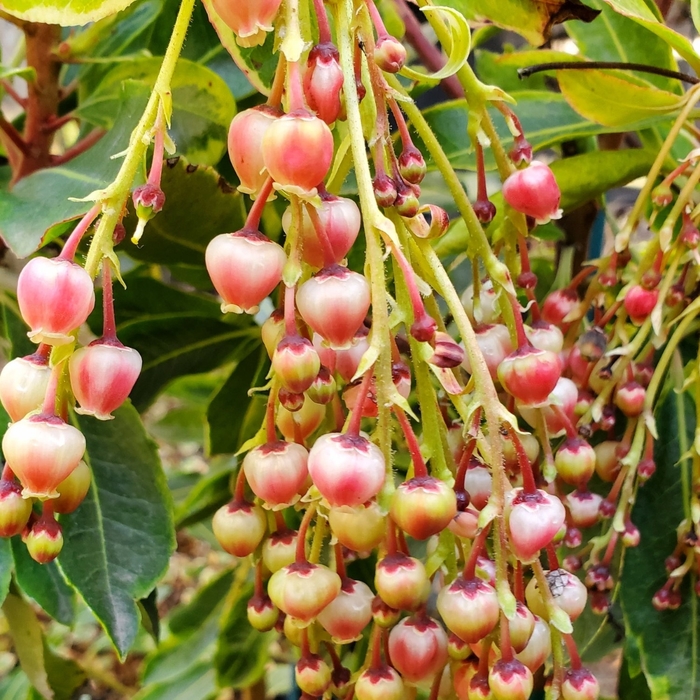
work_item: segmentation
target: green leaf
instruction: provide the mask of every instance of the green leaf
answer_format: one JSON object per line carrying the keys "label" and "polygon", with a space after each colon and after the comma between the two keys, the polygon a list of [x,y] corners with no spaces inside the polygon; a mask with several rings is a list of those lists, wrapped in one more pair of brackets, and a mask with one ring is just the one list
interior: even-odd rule
{"label": "green leaf", "polygon": [[682,107],[685,97],[655,87],[649,83],[638,81],[632,76],[619,71],[586,70],[570,71],[560,70],[556,72],[560,89],[571,106],[580,114],[590,120],[610,127],[627,128],[650,118],[669,115]]}
{"label": "green leaf", "polygon": [[200,479],[190,490],[187,496],[176,508],[176,529],[187,527],[210,517],[222,506],[226,504],[231,498],[231,490],[230,485],[233,467],[228,467]]}
{"label": "green leaf", "polygon": [[658,612],[652,607],[651,598],[667,579],[663,559],[674,549],[677,540],[676,529],[690,498],[689,488],[691,466],[686,458],[677,464],[693,442],[695,422],[692,398],[686,394],[679,395],[671,390],[655,413],[659,437],[655,447],[656,472],[649,484],[639,489],[632,517],[642,533],[640,545],[627,550],[621,581],[621,600],[628,636],[632,636],[639,651],[642,668],[653,700],[697,700],[700,696],[698,672],[700,653],[697,643],[700,621],[698,599],[689,580],[682,588],[683,602],[679,610]]}
{"label": "green leaf", "polygon": [[[251,403],[265,402],[261,399],[248,396],[248,389],[257,385],[257,381],[265,374],[268,366],[266,349],[257,344],[247,347],[248,352],[239,362],[221,388],[212,399],[207,410],[209,430],[209,454],[234,454],[247,437],[242,434],[248,409]],[[235,406],[236,411],[230,410]]]}
{"label": "green leaf", "polygon": [[35,601],[48,614],[62,624],[69,625],[73,623],[75,615],[75,600],[74,591],[66,582],[55,561],[45,565],[39,564],[32,559],[20,537],[13,537],[12,542],[12,552],[14,559],[16,580],[23,592]]}
{"label": "green leaf", "polygon": [[113,127],[94,147],[64,165],[36,172],[17,183],[11,191],[0,189],[0,233],[16,255],[23,258],[45,243],[45,235],[54,224],[73,219],[87,212],[93,203],[69,201],[69,197],[80,198],[106,186],[114,180],[122,160],[110,158],[114,154],[123,151],[145,105],[147,94],[132,95],[122,103]]}
{"label": "green leaf", "polygon": [[[0,79],[9,79],[17,77],[22,78],[30,82],[36,79],[36,71],[30,67],[16,67],[0,66]],[[3,92],[2,86],[0,86],[0,93]]]}
{"label": "green leaf", "polygon": [[31,22],[50,24],[57,24],[64,26],[82,25],[93,22],[115,13],[129,6],[135,0],[3,0],[2,9],[12,15]]}
{"label": "green leaf", "polygon": [[19,659],[22,668],[33,686],[46,700],[50,700],[55,696],[48,683],[48,678],[44,658],[43,636],[40,625],[35,613],[29,604],[16,593],[9,593],[2,606],[2,610],[6,618],[14,644],[14,649]]}
{"label": "green leaf", "polygon": [[15,298],[8,295],[3,301],[1,323],[2,321],[2,335],[8,342],[8,346],[5,350],[5,355],[10,359],[24,356],[36,352],[36,345],[31,342],[27,335],[28,327],[19,314],[17,303]]}
{"label": "green leaf", "polygon": [[610,189],[625,185],[648,172],[656,157],[656,153],[645,149],[627,149],[616,151],[595,151],[554,161],[551,166],[562,193],[561,207],[567,212],[590,200],[600,196]]}
{"label": "green leaf", "polygon": [[86,458],[93,472],[93,484],[85,500],[75,513],[60,519],[64,530],[65,544],[60,559],[60,568],[100,621],[122,658],[128,651],[138,631],[139,615],[135,601],[148,595],[167,568],[175,543],[170,496],[154,443],[149,439],[134,408],[128,403],[116,411],[113,421],[98,421],[90,417],[78,417],[77,422],[87,441]]}
{"label": "green leaf", "polygon": [[0,606],[8,593],[12,575],[13,567],[13,562],[10,541],[5,537],[0,540]]}
{"label": "green leaf", "polygon": [[645,27],[655,34],[660,37],[674,49],[684,58],[695,72],[700,72],[700,58],[694,49],[692,43],[686,38],[661,22],[644,0],[603,0],[617,12]]}
{"label": "green leaf", "polygon": [[169,618],[168,625],[171,633],[183,637],[195,633],[206,619],[216,610],[219,603],[224,600],[233,582],[233,569],[227,569],[203,585],[188,604],[175,610]]}
{"label": "green leaf", "polygon": [[[583,56],[591,60],[604,61],[635,62],[673,70],[678,70],[670,46],[662,39],[651,32],[643,25],[636,22],[615,11],[601,0],[589,0],[589,4],[602,12],[591,25],[574,22],[566,24],[566,31],[576,42]],[[674,92],[681,92],[681,85],[679,81],[646,73],[634,73],[658,87]]]}
{"label": "green leaf", "polygon": [[158,683],[148,686],[134,696],[132,700],[194,700],[208,700],[218,694],[214,669],[212,669],[208,661],[190,666],[186,672],[167,682]]}
{"label": "green leaf", "polygon": [[19,667],[17,668],[0,681],[0,696],[5,700],[27,700],[27,696],[31,689],[28,679]]}
{"label": "green leaf", "polygon": [[630,664],[628,661],[627,653],[624,653],[619,676],[618,689],[618,700],[653,700],[650,691],[643,674],[631,675]]}
{"label": "green leaf", "polygon": [[700,0],[690,0],[690,6],[692,19],[697,32],[700,32]]}
{"label": "green leaf", "polygon": [[74,660],[64,658],[55,654],[44,640],[44,657],[46,670],[49,684],[54,693],[54,700],[72,700],[75,696],[75,691],[82,686],[87,677],[85,672]]}
{"label": "green leaf", "polygon": [[[127,243],[126,252],[133,258],[147,262],[169,265],[176,264],[199,265],[204,266],[204,254],[208,243],[217,235],[242,229],[245,219],[245,211],[242,194],[234,190],[210,167],[192,165],[183,158],[168,160],[162,175],[161,186],[166,198],[166,203],[162,211],[148,223],[139,248]],[[124,222],[130,236],[136,226],[136,216],[132,213]]]}
{"label": "green leaf", "polygon": [[265,44],[251,48],[243,48],[238,45],[234,34],[230,27],[220,18],[213,6],[212,0],[203,0],[203,4],[211,22],[219,37],[221,43],[253,86],[264,95],[268,95],[272,84],[279,56],[273,49],[274,45],[274,38],[273,33],[268,34]]}
{"label": "green leaf", "polygon": [[[178,152],[193,162],[212,165],[218,162],[226,149],[228,129],[236,110],[235,101],[226,83],[214,72],[200,64],[181,58],[177,64],[171,84],[173,107],[172,125],[169,133],[178,147]],[[140,82],[152,89],[162,63],[162,58],[143,58],[120,63],[104,77],[99,86],[86,102],[82,103],[76,114],[105,129],[111,129],[120,103],[123,98],[123,85],[129,90],[138,88]]]}
{"label": "green leaf", "polygon": [[511,30],[518,33],[534,46],[540,46],[548,39],[553,25],[573,18],[588,22],[592,21],[598,13],[576,0],[548,0],[544,3],[540,0],[451,0],[444,3],[461,11],[468,19],[479,20],[488,20],[502,28]]}
{"label": "green leaf", "polygon": [[239,588],[235,586],[231,589],[221,621],[221,630],[215,660],[218,682],[221,687],[243,688],[251,686],[263,676],[268,654],[270,639],[269,635],[263,634],[251,627],[247,618],[247,603],[254,591],[252,583]]}
{"label": "green leaf", "polygon": [[[523,91],[511,93],[518,103],[515,109],[530,142],[535,150],[547,148],[564,141],[618,130],[591,122],[579,115],[560,94],[541,91]],[[464,100],[454,100],[426,109],[424,114],[429,124],[439,139],[453,167],[457,169],[476,170],[475,159],[467,135],[468,109]],[[492,114],[497,132],[507,150],[513,145],[513,138],[500,114],[493,110]],[[487,168],[492,169],[496,167],[489,148],[485,152]],[[429,162],[430,168],[435,167]]]}

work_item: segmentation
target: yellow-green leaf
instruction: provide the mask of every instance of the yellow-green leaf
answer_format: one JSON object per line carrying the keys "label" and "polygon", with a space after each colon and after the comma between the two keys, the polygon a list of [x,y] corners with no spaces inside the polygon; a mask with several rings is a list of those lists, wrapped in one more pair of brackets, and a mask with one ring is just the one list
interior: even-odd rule
{"label": "yellow-green leaf", "polygon": [[82,25],[99,20],[122,10],[129,6],[135,0],[1,0],[0,8],[9,14],[27,21],[66,26]]}
{"label": "yellow-green leaf", "polygon": [[422,81],[431,80],[438,81],[454,75],[465,63],[469,54],[471,42],[469,25],[462,14],[450,7],[438,6],[427,6],[420,9],[426,14],[433,12],[441,16],[446,22],[450,30],[452,51],[445,65],[438,71],[427,75],[407,67],[402,68],[401,74],[412,79]]}
{"label": "yellow-green leaf", "polygon": [[581,115],[604,126],[617,127],[625,127],[655,116],[672,113],[680,108],[684,101],[684,97],[658,88],[618,71],[587,70],[569,71],[557,71],[557,77],[561,91],[570,105]]}

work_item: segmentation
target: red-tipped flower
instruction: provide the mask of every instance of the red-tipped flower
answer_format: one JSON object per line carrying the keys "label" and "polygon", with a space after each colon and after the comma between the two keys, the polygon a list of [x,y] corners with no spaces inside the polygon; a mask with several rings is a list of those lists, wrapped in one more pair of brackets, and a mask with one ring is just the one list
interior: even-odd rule
{"label": "red-tipped flower", "polygon": [[559,207],[561,193],[551,169],[546,164],[534,160],[528,167],[518,170],[509,176],[503,184],[503,195],[505,200],[513,209],[533,218],[539,223],[545,223],[552,219],[559,219],[562,213]]}

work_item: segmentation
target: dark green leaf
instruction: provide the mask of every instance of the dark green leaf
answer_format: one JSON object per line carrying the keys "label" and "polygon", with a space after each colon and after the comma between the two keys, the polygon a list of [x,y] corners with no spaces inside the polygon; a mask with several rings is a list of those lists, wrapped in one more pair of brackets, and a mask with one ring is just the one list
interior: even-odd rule
{"label": "dark green leaf", "polygon": [[[188,157],[192,162],[212,165],[217,163],[226,149],[228,127],[236,111],[235,101],[225,82],[214,72],[202,65],[181,58],[178,62],[171,84],[173,105],[172,127],[169,133],[176,145],[179,153]],[[120,103],[124,98],[122,92],[141,91],[141,83],[152,89],[162,62],[162,58],[141,58],[117,64],[104,78],[90,98],[82,103],[77,113],[90,122],[105,129],[111,129]]]}
{"label": "dark green leaf", "polygon": [[[161,186],[166,197],[165,208],[148,223],[140,248],[127,244],[126,252],[136,259],[159,264],[180,264],[204,266],[204,255],[207,244],[218,234],[236,231],[244,225],[245,211],[241,194],[233,190],[212,168],[192,165],[183,158],[169,160],[163,172]],[[130,235],[136,226],[136,218],[133,214],[124,221]]]}
{"label": "dark green leaf", "polygon": [[168,621],[168,625],[171,633],[179,636],[184,637],[197,631],[204,620],[208,618],[225,598],[233,582],[233,570],[227,569],[203,585],[187,605],[179,608],[173,612]]}
{"label": "dark green leaf", "polygon": [[229,467],[199,479],[176,509],[176,528],[178,529],[190,526],[212,516],[215,511],[229,501],[231,497],[230,483],[234,468]]}
{"label": "dark green leaf", "polygon": [[61,518],[66,542],[59,561],[63,572],[100,621],[121,656],[126,654],[138,632],[139,616],[135,601],[148,595],[167,568],[170,555],[175,546],[171,501],[155,446],[148,438],[135,409],[127,403],[115,412],[115,420],[102,422],[89,417],[79,417],[77,422],[87,441],[86,458],[93,472],[93,485],[85,500],[75,513]]}
{"label": "dark green leaf", "polygon": [[153,638],[157,644],[160,638],[160,618],[157,603],[157,589],[154,589],[148,596],[140,600],[138,604],[140,609],[142,622],[145,628]]}
{"label": "dark green leaf", "polygon": [[15,593],[9,593],[1,607],[7,621],[14,644],[14,649],[20,661],[22,669],[29,679],[34,688],[47,700],[53,699],[53,694],[49,686],[44,657],[43,636],[39,622],[33,609],[22,597]]}
{"label": "dark green leaf", "polygon": [[700,621],[698,611],[699,601],[688,581],[682,588],[683,602],[679,610],[658,612],[651,605],[652,596],[667,580],[663,559],[673,551],[677,541],[676,528],[684,513],[684,504],[689,504],[690,494],[683,484],[690,483],[690,476],[683,473],[691,469],[688,459],[678,462],[693,441],[695,424],[693,402],[690,396],[670,391],[656,413],[659,438],[655,448],[656,473],[651,481],[638,491],[633,517],[641,532],[640,546],[627,550],[621,581],[621,599],[627,631],[639,649],[642,669],[654,700],[697,700],[700,696],[698,677],[700,650],[696,643]]}
{"label": "dark green leaf", "polygon": [[147,686],[132,699],[134,700],[194,700],[209,700],[217,695],[216,676],[208,661],[189,666],[184,673],[171,680]]}
{"label": "dark green leaf", "polygon": [[247,412],[252,403],[265,403],[261,397],[251,398],[247,392],[266,373],[268,364],[266,350],[258,343],[248,346],[246,355],[241,359],[224,384],[211,401],[207,410],[209,430],[209,454],[234,454],[242,443],[242,429],[246,421]]}
{"label": "dark green leaf", "polygon": [[627,656],[625,652],[620,670],[618,688],[618,700],[652,700],[651,694],[645,679],[644,675],[640,673],[632,677],[630,671],[630,666]]}
{"label": "dark green leaf", "polygon": [[220,686],[242,688],[251,686],[263,676],[266,662],[268,657],[269,635],[263,634],[251,627],[247,618],[247,602],[253,594],[253,585],[249,584],[241,588],[234,587],[229,595],[221,623],[221,628],[215,660],[218,681]]}
{"label": "dark green leaf", "polygon": [[16,255],[24,258],[44,243],[45,234],[55,223],[69,220],[86,213],[93,204],[89,202],[68,201],[70,197],[79,198],[105,187],[113,181],[121,164],[121,159],[111,159],[112,155],[123,151],[146,103],[147,94],[142,92],[122,102],[119,109],[115,109],[116,117],[113,128],[92,148],[64,165],[39,171],[23,179],[10,191],[0,188],[0,233]]}
{"label": "dark green leaf", "polygon": [[13,562],[10,541],[6,538],[0,538],[0,606],[8,593],[12,575],[13,567]]}
{"label": "dark green leaf", "polygon": [[14,297],[10,298],[8,297],[2,305],[2,313],[3,335],[7,340],[9,344],[6,354],[8,358],[22,357],[35,352],[37,346],[31,342],[27,336],[28,327],[19,315],[18,308]]}
{"label": "dark green leaf", "polygon": [[66,582],[55,561],[42,566],[33,560],[19,537],[13,537],[12,542],[12,551],[14,558],[16,580],[23,592],[37,602],[45,612],[62,624],[69,625],[73,623],[75,615],[74,591]]}

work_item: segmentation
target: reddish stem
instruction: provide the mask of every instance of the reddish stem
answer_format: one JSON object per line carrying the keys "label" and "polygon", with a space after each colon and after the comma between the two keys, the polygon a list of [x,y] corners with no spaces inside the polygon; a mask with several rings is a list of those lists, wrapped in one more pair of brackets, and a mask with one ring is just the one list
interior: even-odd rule
{"label": "reddish stem", "polygon": [[554,545],[550,542],[546,548],[550,570],[555,570],[559,568],[559,561]]}
{"label": "reddish stem", "polygon": [[581,661],[573,635],[569,634],[563,634],[564,639],[570,659],[572,668],[575,670],[581,669]]}
{"label": "reddish stem", "polygon": [[604,566],[608,566],[612,560],[614,553],[619,538],[619,534],[616,530],[612,530],[610,538],[607,544],[605,553],[601,562]]}
{"label": "reddish stem", "polygon": [[78,246],[86,231],[101,212],[101,204],[97,203],[85,214],[68,238],[60,254],[57,259],[73,261]]}
{"label": "reddish stem", "polygon": [[616,316],[617,312],[623,304],[623,301],[615,301],[612,305],[600,319],[596,322],[596,326],[600,328],[604,328],[610,320]]}
{"label": "reddish stem", "polygon": [[484,155],[483,148],[477,139],[474,143],[476,157],[477,173],[477,201],[482,202],[486,202],[488,199],[488,193],[487,188]]}
{"label": "reddish stem", "polygon": [[42,408],[42,414],[49,416],[53,416],[57,415],[56,410],[56,404],[57,392],[62,363],[52,368],[51,374],[48,383]]}
{"label": "reddish stem", "polygon": [[274,515],[275,525],[277,533],[285,533],[288,529],[284,517],[281,511],[277,510],[278,511],[273,511]]}
{"label": "reddish stem", "polygon": [[386,545],[387,555],[396,554],[397,550],[396,527],[394,522],[390,516],[387,520]]}
{"label": "reddish stem", "polygon": [[300,68],[298,60],[287,64],[287,87],[289,103],[289,112],[306,109],[304,98]]}
{"label": "reddish stem", "polygon": [[21,135],[12,124],[0,115],[0,128],[5,134],[9,140],[18,150],[23,156],[28,157],[30,150],[28,145],[24,140]]}
{"label": "reddish stem", "polygon": [[316,506],[312,504],[305,513],[298,530],[298,538],[296,550],[296,563],[303,563],[307,561],[306,554],[306,537],[310,524],[316,513]]}
{"label": "reddish stem", "polygon": [[341,579],[341,581],[347,578],[346,568],[345,566],[343,552],[343,547],[340,542],[336,542],[334,546],[335,552],[336,572]]}
{"label": "reddish stem", "polygon": [[606,499],[608,501],[613,504],[616,502],[618,495],[623,483],[627,473],[627,468],[623,467],[618,474],[612,487]]}
{"label": "reddish stem", "polygon": [[353,409],[346,433],[350,435],[359,435],[362,416],[365,402],[369,393],[373,376],[372,370],[368,370],[365,374],[357,394],[355,405]]}
{"label": "reddish stem", "polygon": [[42,506],[42,513],[39,521],[55,521],[55,517],[54,502],[50,499],[43,501]]}
{"label": "reddish stem", "polygon": [[395,100],[391,98],[387,100],[397,125],[402,143],[404,149],[413,145],[409,130],[403,113]]}
{"label": "reddish stem", "polygon": [[277,395],[276,391],[271,390],[268,399],[266,409],[266,420],[265,424],[266,428],[266,439],[268,443],[275,442],[277,439],[275,423],[275,414]]}
{"label": "reddish stem", "polygon": [[392,244],[391,251],[402,272],[407,289],[413,312],[414,318],[414,322],[418,322],[426,316],[425,308],[416,280],[415,272],[402,251]]}
{"label": "reddish stem", "polygon": [[587,277],[598,270],[595,266],[586,266],[576,275],[573,278],[567,287],[567,288],[571,290],[575,290],[584,280]]}
{"label": "reddish stem", "polygon": [[531,464],[524,447],[515,429],[511,425],[506,424],[506,429],[515,449],[519,466],[523,479],[523,489],[525,493],[535,493],[537,489]]}
{"label": "reddish stem", "polygon": [[375,623],[372,635],[371,666],[372,669],[379,669],[382,665],[381,653],[382,645],[383,631],[381,627]]}
{"label": "reddish stem", "polygon": [[323,0],[314,0],[314,8],[317,19],[319,32],[319,44],[328,43],[332,41],[330,27]]}
{"label": "reddish stem", "polygon": [[315,207],[311,204],[307,204],[306,209],[315,231],[317,237],[321,246],[323,254],[324,267],[332,266],[335,262],[335,257],[334,252],[326,231]]}
{"label": "reddish stem", "polygon": [[284,291],[284,311],[285,333],[288,337],[296,336],[298,334],[296,322],[295,301],[295,286],[285,286]]}
{"label": "reddish stem", "polygon": [[508,662],[512,661],[513,657],[513,650],[511,640],[509,624],[508,620],[505,614],[501,613],[500,620],[500,650],[503,661]]}
{"label": "reddish stem", "polygon": [[151,164],[151,168],[148,179],[148,183],[155,186],[160,187],[164,155],[165,124],[161,113],[158,118],[155,131],[153,156]]}
{"label": "reddish stem", "polygon": [[388,33],[386,29],[381,16],[373,0],[366,0],[366,5],[370,15],[371,20],[377,33],[378,38],[388,36]]}
{"label": "reddish stem", "polygon": [[245,503],[245,489],[246,481],[244,469],[243,470],[242,465],[238,472],[235,485],[234,498],[236,502],[241,503]]}
{"label": "reddish stem", "polygon": [[110,341],[117,341],[113,294],[113,285],[111,277],[111,263],[106,257],[103,263],[103,339]]}
{"label": "reddish stem", "polygon": [[469,441],[463,452],[457,469],[454,487],[455,491],[463,491],[465,487],[464,488],[465,479],[468,468],[476,447],[476,439],[472,437]]}
{"label": "reddish stem", "polygon": [[690,165],[692,161],[688,160],[682,163],[677,167],[662,180],[661,186],[670,186],[674,181],[678,177],[684,173]]}
{"label": "reddish stem", "polygon": [[255,569],[255,587],[254,591],[256,597],[262,598],[264,596],[264,592],[262,571],[263,563],[261,558],[257,563]]}
{"label": "reddish stem", "polygon": [[439,692],[443,676],[443,671],[439,671],[436,675],[431,687],[429,698],[428,700],[438,700],[439,696]]}
{"label": "reddish stem", "polygon": [[519,602],[524,603],[525,599],[524,592],[524,576],[522,562],[516,560],[514,575],[514,595]]}
{"label": "reddish stem", "polygon": [[428,473],[425,462],[420,451],[420,447],[414,431],[404,411],[399,407],[395,405],[393,411],[404,433],[409,451],[414,465],[414,477],[419,478],[427,477]]}
{"label": "reddish stem", "polygon": [[310,655],[310,651],[308,635],[308,627],[301,628],[301,658],[304,659]]}
{"label": "reddish stem", "polygon": [[27,100],[21,96],[15,90],[10,80],[3,79],[0,80],[0,84],[9,97],[11,97],[20,107],[25,108],[27,104]]}
{"label": "reddish stem", "polygon": [[562,407],[555,404],[553,404],[549,407],[552,409],[564,426],[568,439],[576,438],[577,432],[574,425]]}
{"label": "reddish stem", "polygon": [[517,344],[518,348],[527,347],[531,345],[525,333],[520,305],[516,296],[508,295],[512,307],[515,326]]}
{"label": "reddish stem", "polygon": [[478,532],[474,540],[470,553],[469,558],[465,564],[463,575],[464,579],[467,580],[474,579],[477,561],[479,556],[484,548],[491,524],[490,523]]}
{"label": "reddish stem", "polygon": [[263,211],[273,187],[273,181],[270,176],[262,186],[258,195],[251,207],[245,222],[244,229],[249,229],[253,231],[259,231],[260,221]]}

